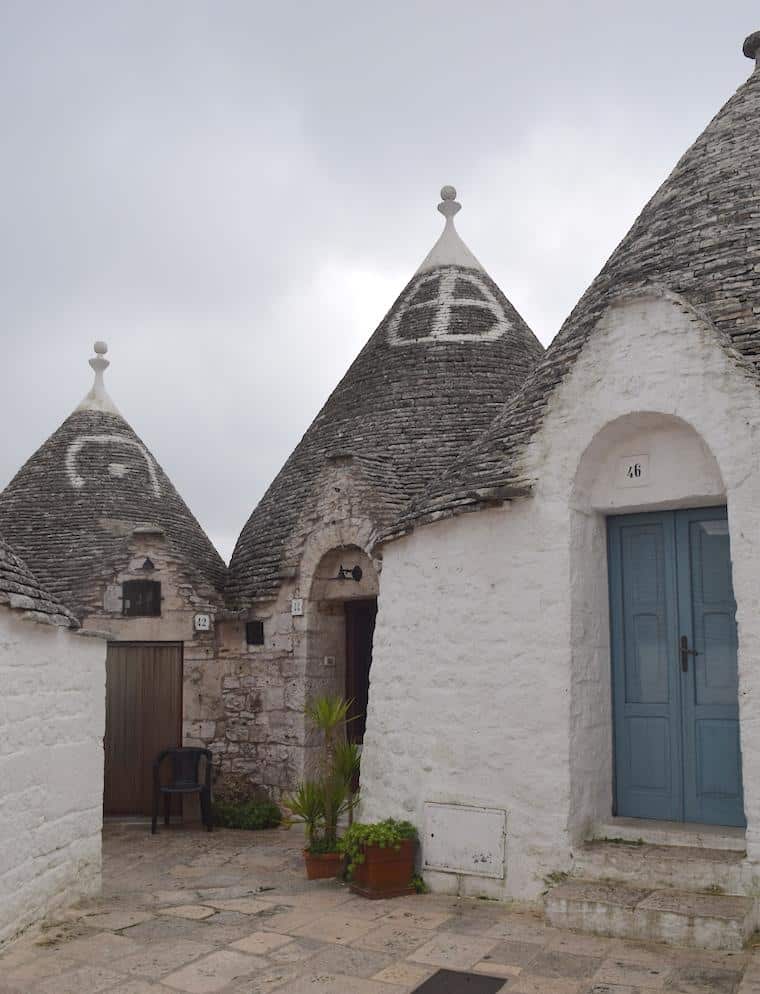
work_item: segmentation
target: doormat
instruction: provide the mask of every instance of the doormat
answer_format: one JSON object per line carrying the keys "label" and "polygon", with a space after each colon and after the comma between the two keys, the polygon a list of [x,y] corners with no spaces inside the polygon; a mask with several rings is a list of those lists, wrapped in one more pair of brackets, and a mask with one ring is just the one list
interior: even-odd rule
{"label": "doormat", "polygon": [[506,979],[443,969],[438,971],[421,985],[414,990],[412,994],[494,994],[503,990],[506,992]]}

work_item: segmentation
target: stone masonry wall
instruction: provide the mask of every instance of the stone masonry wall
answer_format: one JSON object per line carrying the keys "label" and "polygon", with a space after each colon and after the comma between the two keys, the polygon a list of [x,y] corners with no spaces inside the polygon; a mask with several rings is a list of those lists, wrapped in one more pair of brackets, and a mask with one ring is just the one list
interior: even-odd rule
{"label": "stone masonry wall", "polygon": [[[217,739],[217,722],[225,720],[222,700],[221,669],[217,656],[216,617],[221,599],[213,589],[201,584],[188,570],[184,560],[172,551],[160,532],[138,531],[130,538],[128,559],[117,573],[96,578],[88,595],[87,612],[82,620],[83,628],[106,633],[112,641],[148,641],[181,642],[183,646],[183,744],[209,746]],[[122,612],[122,585],[124,581],[140,579],[160,581],[162,585],[161,617],[125,617]],[[209,632],[194,631],[194,618],[197,613],[210,614],[211,628]],[[147,571],[142,568],[149,557],[155,569]]]}
{"label": "stone masonry wall", "polygon": [[103,739],[105,715],[105,641],[84,637],[68,629],[21,620],[16,611],[0,606],[0,681],[3,736],[0,745],[0,781],[3,787],[0,815],[0,891],[4,896],[0,910],[0,945],[51,912],[100,890],[103,783]]}
{"label": "stone masonry wall", "polygon": [[[212,748],[220,770],[245,775],[279,799],[292,790],[308,769],[309,738],[303,712],[306,701],[321,692],[344,692],[342,599],[376,596],[380,561],[370,557],[376,528],[373,497],[362,471],[347,457],[331,461],[299,521],[287,557],[290,566],[275,600],[256,603],[250,610],[218,624],[214,680],[219,682],[221,697],[219,711],[212,716],[208,709],[209,697],[203,697],[204,712],[190,730]],[[361,564],[365,574],[361,583],[331,581],[342,561],[349,566]],[[244,623],[250,619],[264,620],[265,645],[247,646]],[[292,598],[303,599],[303,616],[291,615]],[[327,656],[337,659],[334,667],[324,665]]]}

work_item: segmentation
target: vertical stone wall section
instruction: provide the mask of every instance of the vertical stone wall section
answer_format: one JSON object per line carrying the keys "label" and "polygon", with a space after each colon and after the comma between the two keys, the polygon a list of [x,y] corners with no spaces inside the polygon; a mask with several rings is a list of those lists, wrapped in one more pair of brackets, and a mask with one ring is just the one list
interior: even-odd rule
{"label": "vertical stone wall section", "polygon": [[101,875],[101,841],[103,790],[103,739],[105,716],[105,641],[99,638],[87,638],[69,629],[22,620],[17,612],[0,605],[0,684],[2,688],[3,734],[0,744],[0,781],[4,787],[0,814],[0,946],[37,920],[99,890]]}

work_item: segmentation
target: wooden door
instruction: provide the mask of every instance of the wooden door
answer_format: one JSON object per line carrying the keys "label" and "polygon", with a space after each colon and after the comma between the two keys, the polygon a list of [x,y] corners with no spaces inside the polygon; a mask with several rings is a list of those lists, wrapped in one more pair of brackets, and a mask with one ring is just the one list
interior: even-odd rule
{"label": "wooden door", "polygon": [[109,643],[106,664],[106,728],[104,745],[105,761],[104,814],[109,815],[150,814],[152,809],[152,762],[162,749],[180,745],[182,733],[182,643],[117,642]]}
{"label": "wooden door", "polygon": [[617,814],[636,817],[744,826],[738,707],[737,644],[728,529],[725,507],[621,516],[609,520],[609,546],[615,734],[615,766]]}
{"label": "wooden door", "polygon": [[349,714],[351,720],[347,727],[348,740],[361,744],[364,736],[369,690],[369,677],[372,658],[372,646],[377,610],[377,598],[365,600],[350,601],[345,603],[346,630],[346,698],[353,702]]}

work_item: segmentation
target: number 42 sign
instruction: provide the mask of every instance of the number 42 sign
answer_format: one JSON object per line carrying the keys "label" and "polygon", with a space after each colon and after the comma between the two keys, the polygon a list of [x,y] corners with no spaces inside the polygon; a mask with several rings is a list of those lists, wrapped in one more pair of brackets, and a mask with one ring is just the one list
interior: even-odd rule
{"label": "number 42 sign", "polygon": [[649,485],[650,481],[649,470],[649,457],[646,453],[622,457],[619,463],[619,485],[623,487],[640,487]]}

